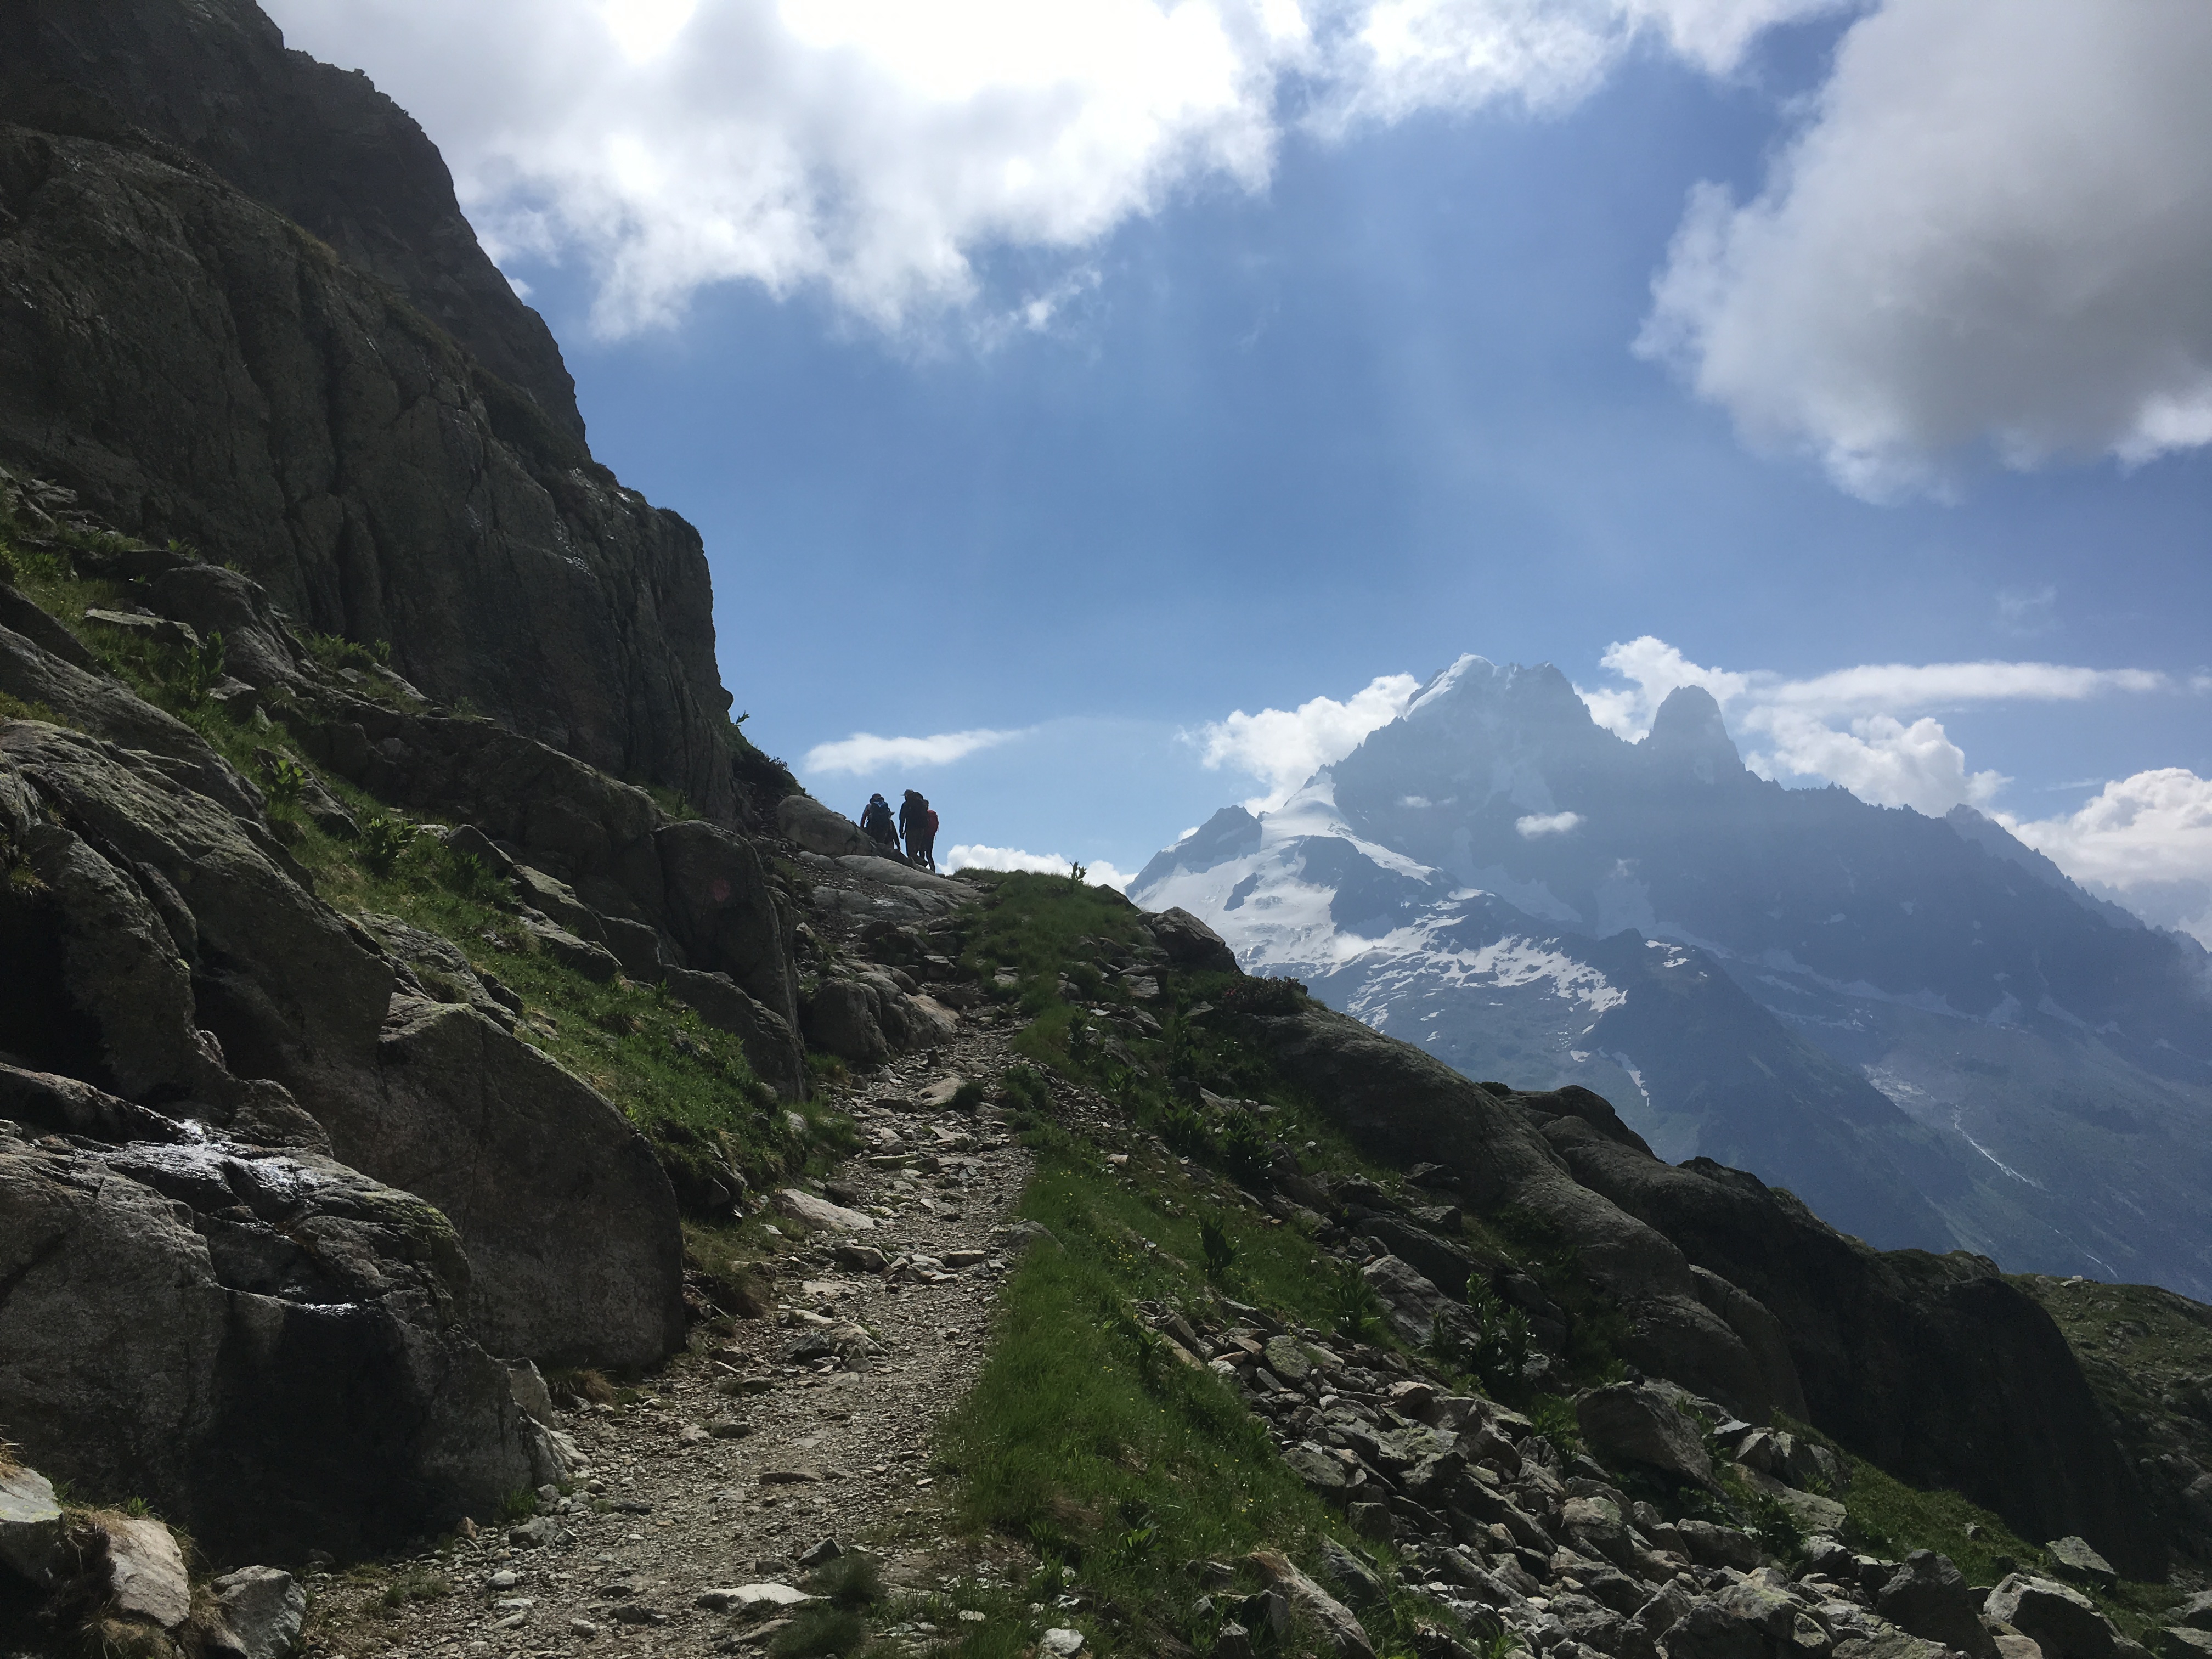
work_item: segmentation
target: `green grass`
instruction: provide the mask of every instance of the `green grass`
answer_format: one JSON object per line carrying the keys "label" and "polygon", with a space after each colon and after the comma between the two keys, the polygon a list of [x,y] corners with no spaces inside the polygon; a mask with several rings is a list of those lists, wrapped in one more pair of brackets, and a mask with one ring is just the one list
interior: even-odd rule
{"label": "green grass", "polygon": [[[1196,1170],[1139,1149],[1119,1171],[1103,1162],[1103,1148],[1053,1127],[1030,1131],[1037,1168],[1019,1212],[1052,1230],[1057,1242],[1034,1246],[1005,1285],[994,1347],[975,1390],[948,1426],[945,1464],[956,1477],[957,1512],[967,1527],[1015,1538],[1034,1548],[1047,1582],[1065,1565],[1105,1620],[1055,1612],[1108,1646],[1147,1651],[1170,1639],[1205,1648],[1218,1619],[1193,1613],[1197,1589],[1179,1570],[1192,1559],[1232,1560],[1256,1547],[1278,1547],[1313,1568],[1312,1541],[1341,1524],[1284,1466],[1261,1424],[1219,1377],[1176,1361],[1133,1310],[1136,1300],[1161,1300],[1194,1309],[1208,1299],[1201,1228],[1211,1221],[1232,1254],[1221,1289],[1298,1322],[1326,1327],[1333,1280],[1328,1263],[1297,1230],[1273,1224]],[[1004,1596],[1005,1608],[958,1637],[971,1659],[1016,1650],[1023,1638],[1019,1595]],[[1370,1630],[1387,1652],[1404,1650],[1411,1624]],[[1449,1623],[1441,1609],[1408,1599],[1405,1618]]]}
{"label": "green grass", "polygon": [[[489,973],[521,996],[526,1013],[518,1032],[603,1093],[645,1134],[672,1172],[729,1164],[757,1187],[773,1183],[851,1146],[850,1122],[821,1104],[806,1106],[807,1134],[795,1137],[773,1091],[757,1079],[737,1037],[714,1030],[657,988],[622,980],[596,984],[539,951],[507,909],[508,884],[428,836],[411,835],[414,817],[397,815],[340,778],[321,775],[282,724],[238,719],[204,698],[209,657],[80,621],[86,606],[129,602],[122,586],[79,579],[58,556],[44,555],[16,559],[25,592],[77,634],[104,666],[139,695],[182,720],[270,795],[270,813],[323,899],[342,911],[387,913],[453,942],[478,970]],[[318,778],[368,830],[361,842],[338,842],[308,822],[296,804],[308,778]],[[378,666],[389,652],[326,635],[308,636],[310,651],[328,665]],[[41,713],[11,702],[0,718]],[[276,752],[274,767],[256,761],[258,749]]]}

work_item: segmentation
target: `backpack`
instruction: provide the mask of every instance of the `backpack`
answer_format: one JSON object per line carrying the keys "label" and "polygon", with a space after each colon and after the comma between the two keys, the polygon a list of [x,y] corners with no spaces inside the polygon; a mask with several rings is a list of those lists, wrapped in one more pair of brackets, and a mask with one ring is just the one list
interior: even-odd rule
{"label": "backpack", "polygon": [[933,809],[929,809],[926,815],[927,835],[933,842],[939,828],[939,816]]}

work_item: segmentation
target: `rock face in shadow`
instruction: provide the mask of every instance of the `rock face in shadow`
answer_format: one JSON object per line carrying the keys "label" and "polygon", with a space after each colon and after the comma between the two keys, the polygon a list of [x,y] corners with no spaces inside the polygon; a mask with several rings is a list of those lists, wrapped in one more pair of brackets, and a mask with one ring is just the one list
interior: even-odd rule
{"label": "rock face in shadow", "polygon": [[1510,1205],[1542,1218],[1632,1321],[1631,1360],[1756,1418],[1778,1408],[1808,1421],[1869,1460],[1917,1484],[1963,1491],[2033,1537],[2080,1532],[2131,1576],[2156,1576],[2165,1554],[2134,1480],[2074,1357],[2047,1314],[1982,1257],[1875,1249],[1827,1226],[1790,1194],[1705,1159],[1674,1168],[1657,1159],[1601,1097],[1583,1089],[1499,1096],[1404,1043],[1316,1006],[1297,1014],[1237,1023],[1364,1149],[1400,1164],[1430,1160],[1453,1171],[1471,1205],[1491,1213]]}
{"label": "rock face in shadow", "polygon": [[442,157],[418,125],[361,73],[338,69],[285,47],[280,29],[250,0],[210,0],[191,6],[94,0],[20,0],[0,30],[0,82],[15,118],[33,126],[111,140],[135,128],[176,147],[246,194],[292,219],[352,264],[389,283],[499,377],[528,393],[550,422],[580,441],[585,432],[559,349],[540,316],[522,302],[485,253],[460,210]]}
{"label": "rock face in shadow", "polygon": [[1589,1276],[1621,1304],[1635,1334],[1629,1358],[1756,1419],[1802,1406],[1794,1376],[1777,1376],[1723,1316],[1706,1305],[1687,1258],[1667,1237],[1579,1184],[1561,1158],[1510,1104],[1413,1048],[1316,1005],[1294,1016],[1243,1018],[1238,1028],[1322,1103],[1362,1148],[1401,1164],[1431,1161],[1453,1171],[1470,1203],[1485,1211],[1510,1204],[1531,1213],[1574,1247]]}
{"label": "rock face in shadow", "polygon": [[374,1162],[390,1181],[435,1202],[465,1237],[475,1282],[471,1323],[493,1350],[553,1364],[645,1368],[682,1345],[684,1326],[681,1297],[682,1240],[674,1225],[651,1224],[676,1212],[671,1184],[641,1137],[600,1095],[550,1060],[471,1009],[412,999],[395,1005],[379,1043],[377,1088],[323,1099],[321,1114],[339,1157]]}
{"label": "rock face in shadow", "polygon": [[1672,1167],[1595,1122],[1596,1097],[1579,1090],[1569,1110],[1551,1095],[1516,1097],[1581,1182],[1673,1238],[1690,1259],[1755,1297],[1781,1322],[1814,1424],[1863,1456],[1922,1484],[1964,1491],[2034,1537],[2079,1532],[2136,1577],[2163,1571],[2164,1550],[2139,1489],[2063,1335],[2040,1304],[2004,1279],[1994,1261],[1963,1252],[1878,1251],[1827,1226],[1789,1193],[1704,1158]]}
{"label": "rock face in shadow", "polygon": [[[503,1353],[630,1368],[653,1363],[681,1342],[681,1243],[673,1192],[639,1133],[597,1092],[480,1012],[394,994],[402,972],[374,935],[314,898],[265,828],[168,777],[157,759],[38,722],[0,724],[0,842],[39,878],[37,890],[0,884],[1,1048],[32,1065],[123,1095],[161,1116],[322,1150],[447,1212],[472,1264],[465,1310],[485,1340]],[[41,1109],[47,1118],[83,1109],[63,1103]]]}
{"label": "rock face in shadow", "polygon": [[470,1512],[488,1516],[544,1467],[532,1448],[542,1435],[514,1405],[504,1368],[472,1340],[460,1315],[467,1297],[468,1264],[450,1225],[431,1207],[324,1158],[286,1157],[238,1145],[128,1144],[99,1151],[33,1146],[0,1120],[0,1417],[35,1464],[94,1494],[134,1494],[190,1521],[204,1547],[218,1555],[296,1557],[309,1547],[347,1554],[392,1546]]}
{"label": "rock face in shadow", "polygon": [[704,550],[692,527],[628,490],[590,458],[550,337],[494,271],[452,205],[451,184],[428,140],[366,81],[283,52],[267,19],[241,0],[195,6],[29,0],[0,12],[0,459],[75,487],[119,528],[187,539],[250,574],[303,627],[390,647],[393,666],[434,697],[472,703],[512,727],[615,775],[677,788],[711,818],[730,823],[737,813]]}

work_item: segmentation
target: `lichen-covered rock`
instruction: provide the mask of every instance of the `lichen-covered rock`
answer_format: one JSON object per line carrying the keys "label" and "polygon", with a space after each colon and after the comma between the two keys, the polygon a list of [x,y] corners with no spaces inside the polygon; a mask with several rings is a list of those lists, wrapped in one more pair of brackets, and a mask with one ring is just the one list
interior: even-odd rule
{"label": "lichen-covered rock", "polygon": [[2112,1659],[2118,1635],[2086,1595],[2070,1587],[2046,1578],[2017,1572],[2008,1576],[1990,1592],[1983,1610],[1988,1617],[2011,1626],[2038,1644],[2047,1659]]}
{"label": "lichen-covered rock", "polygon": [[227,1648],[247,1659],[289,1659],[298,1645],[307,1609],[307,1596],[289,1572],[272,1567],[254,1565],[216,1577],[211,1585],[222,1618]]}
{"label": "lichen-covered rock", "polygon": [[1982,1624],[1980,1602],[1950,1559],[1927,1550],[1915,1550],[1876,1595],[1875,1607],[1881,1616],[1909,1632],[1979,1659],[1996,1659],[1996,1644]]}
{"label": "lichen-covered rock", "polygon": [[1640,1384],[1620,1383],[1589,1391],[1577,1401],[1577,1420],[1585,1440],[1601,1460],[1638,1463],[1711,1488],[1716,1484],[1711,1462],[1697,1427],[1679,1410],[1672,1398],[1657,1389]]}
{"label": "lichen-covered rock", "polygon": [[431,1207],[324,1158],[284,1157],[227,1145],[131,1145],[98,1153],[29,1145],[0,1126],[0,1418],[35,1467],[94,1491],[133,1491],[188,1523],[210,1553],[251,1556],[380,1547],[495,1508],[533,1474],[504,1372],[466,1332],[467,1263],[449,1224]]}

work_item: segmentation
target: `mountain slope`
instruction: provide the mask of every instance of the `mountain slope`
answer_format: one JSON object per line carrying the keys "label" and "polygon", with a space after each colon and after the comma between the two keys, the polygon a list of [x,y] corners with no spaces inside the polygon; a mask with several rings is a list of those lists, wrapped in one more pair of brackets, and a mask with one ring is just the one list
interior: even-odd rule
{"label": "mountain slope", "polygon": [[2146,1279],[2201,1295],[2212,1286],[2212,1224],[2200,1197],[2212,1169],[2212,1018],[2203,952],[2090,897],[1978,813],[1942,820],[1868,805],[1838,789],[1786,791],[1746,771],[1709,696],[1690,689],[1668,698],[1644,742],[1631,745],[1600,727],[1556,670],[1504,668],[1467,658],[1432,682],[1395,720],[1263,820],[1232,807],[1152,861],[1131,889],[1145,903],[1182,904],[1219,928],[1248,964],[1298,974],[1333,1004],[1423,1044],[1460,1070],[1534,1087],[1577,1082],[1612,1097],[1663,1157],[1711,1156],[1789,1186],[1836,1224],[1884,1244],[1963,1245],[2034,1271]]}

